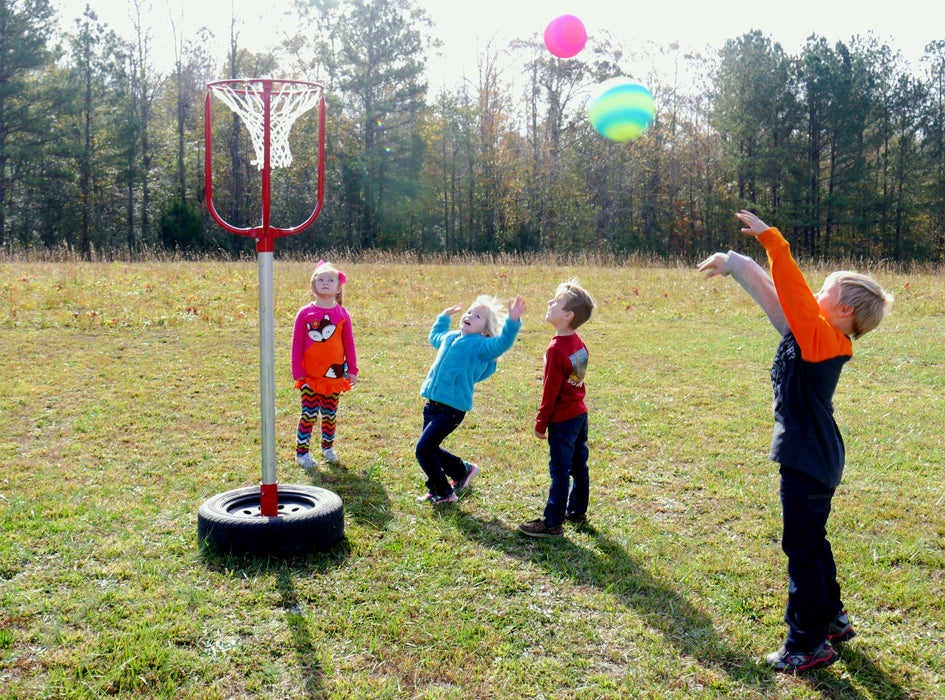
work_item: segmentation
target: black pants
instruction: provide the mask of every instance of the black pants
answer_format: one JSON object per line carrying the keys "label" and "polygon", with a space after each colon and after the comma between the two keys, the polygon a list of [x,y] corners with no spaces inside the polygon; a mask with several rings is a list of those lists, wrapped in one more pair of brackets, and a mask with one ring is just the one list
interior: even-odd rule
{"label": "black pants", "polygon": [[440,447],[441,442],[458,427],[464,418],[465,412],[435,401],[428,401],[423,410],[423,429],[415,451],[416,457],[427,478],[426,484],[431,494],[438,497],[444,497],[452,493],[453,488],[447,477],[455,481],[460,481],[465,478],[466,470],[464,461]]}
{"label": "black pants", "polygon": [[780,492],[783,520],[782,548],[788,559],[789,590],[785,620],[789,628],[785,646],[790,652],[801,652],[813,650],[826,640],[828,625],[843,609],[832,550],[826,535],[826,525],[830,512],[834,491],[809,475],[792,468],[780,466],[781,482]]}

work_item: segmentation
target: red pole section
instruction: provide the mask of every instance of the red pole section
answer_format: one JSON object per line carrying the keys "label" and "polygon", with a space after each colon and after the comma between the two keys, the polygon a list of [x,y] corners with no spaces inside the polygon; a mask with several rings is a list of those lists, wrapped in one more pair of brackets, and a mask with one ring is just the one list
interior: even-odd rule
{"label": "red pole section", "polygon": [[272,81],[267,80],[263,84],[264,122],[263,139],[264,149],[263,168],[261,173],[262,221],[260,236],[257,241],[257,253],[274,252],[274,237],[270,229],[270,220],[271,204],[270,200],[271,184],[271,166],[270,162],[271,144],[270,130],[271,122],[271,105]]}

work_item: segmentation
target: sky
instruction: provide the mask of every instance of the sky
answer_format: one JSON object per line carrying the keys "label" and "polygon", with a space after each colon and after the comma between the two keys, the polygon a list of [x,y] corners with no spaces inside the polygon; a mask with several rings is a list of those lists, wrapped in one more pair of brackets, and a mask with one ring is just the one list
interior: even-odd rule
{"label": "sky", "polygon": [[[475,76],[478,53],[490,43],[501,48],[514,38],[540,37],[549,21],[562,14],[574,14],[583,20],[590,37],[605,28],[630,51],[650,45],[668,46],[676,41],[683,50],[703,52],[720,49],[726,42],[756,28],[791,53],[797,53],[812,33],[835,42],[870,33],[904,54],[916,70],[925,45],[934,39],[945,39],[945,24],[933,17],[941,12],[926,0],[854,3],[849,0],[793,0],[781,2],[751,2],[747,0],[651,0],[645,3],[624,0],[414,0],[427,11],[434,23],[433,34],[443,42],[442,55],[429,57],[429,81],[435,90],[441,83],[451,88],[463,75]],[[156,56],[167,55],[167,65],[171,66],[170,16],[188,37],[203,25],[211,29],[220,41],[220,56],[227,41],[232,7],[243,25],[239,33],[243,44],[253,51],[262,51],[278,43],[283,11],[292,5],[288,0],[142,0],[151,7],[150,20]],[[131,37],[130,0],[53,0],[64,26],[70,29],[87,4],[121,37]]]}

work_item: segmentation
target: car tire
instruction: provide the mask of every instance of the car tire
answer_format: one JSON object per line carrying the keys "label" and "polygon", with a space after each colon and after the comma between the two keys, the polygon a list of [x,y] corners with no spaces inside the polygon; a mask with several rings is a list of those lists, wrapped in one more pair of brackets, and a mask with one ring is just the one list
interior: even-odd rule
{"label": "car tire", "polygon": [[213,553],[287,558],[327,549],[344,535],[343,503],[338,495],[321,487],[289,484],[278,486],[278,516],[262,516],[260,512],[260,487],[244,487],[221,493],[206,500],[200,507],[198,513],[198,542],[201,547]]}

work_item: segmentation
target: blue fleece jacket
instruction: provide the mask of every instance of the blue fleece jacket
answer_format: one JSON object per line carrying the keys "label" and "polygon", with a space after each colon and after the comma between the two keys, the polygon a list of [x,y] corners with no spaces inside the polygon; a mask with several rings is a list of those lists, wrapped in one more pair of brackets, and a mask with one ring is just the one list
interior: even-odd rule
{"label": "blue fleece jacket", "polygon": [[513,345],[522,323],[506,317],[500,336],[491,337],[475,334],[462,335],[458,330],[450,331],[451,317],[442,313],[434,323],[429,335],[429,342],[439,351],[419,392],[423,397],[466,412],[472,409],[474,385],[492,375],[497,369],[496,360]]}

